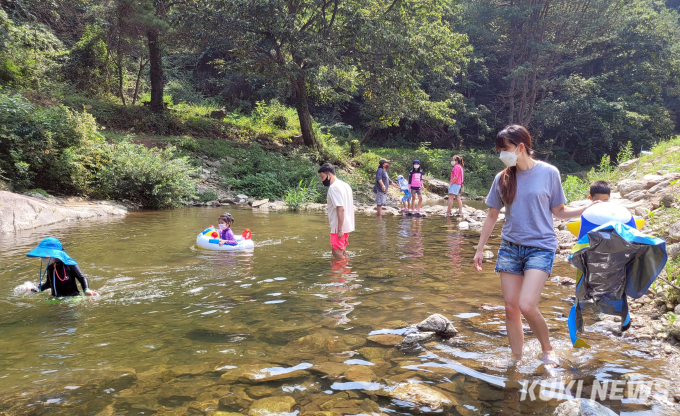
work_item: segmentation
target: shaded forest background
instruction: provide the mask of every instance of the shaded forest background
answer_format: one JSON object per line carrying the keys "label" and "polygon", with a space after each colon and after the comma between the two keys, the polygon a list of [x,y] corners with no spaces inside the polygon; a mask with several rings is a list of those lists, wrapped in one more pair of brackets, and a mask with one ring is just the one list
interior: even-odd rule
{"label": "shaded forest background", "polygon": [[[677,133],[680,118],[680,51],[679,0],[319,0],[62,0],[0,0],[0,111],[4,112],[0,129],[0,175],[19,188],[48,187],[43,179],[57,156],[74,165],[57,176],[70,178],[60,191],[96,195],[95,182],[109,184],[113,198],[122,173],[106,167],[126,152],[138,152],[113,134],[147,133],[219,139],[239,134],[201,118],[243,128],[263,122],[285,150],[301,147],[343,165],[359,151],[349,149],[352,140],[369,149],[448,149],[463,152],[492,152],[494,133],[509,123],[525,124],[532,133],[537,157],[559,166],[563,173],[584,171],[630,146],[635,153]],[[56,143],[51,157],[45,157],[44,141]],[[112,134],[100,138],[96,127],[106,127]],[[118,147],[97,153],[105,141]],[[490,169],[483,157],[473,169]],[[173,148],[160,157],[175,160]],[[180,181],[184,168],[179,166],[174,181]],[[172,139],[179,151],[186,140]],[[275,197],[284,195],[288,186],[283,184]],[[331,147],[345,146],[343,157]],[[46,120],[71,120],[45,126]],[[289,179],[313,177],[306,172]],[[189,197],[189,191],[168,199]]]}

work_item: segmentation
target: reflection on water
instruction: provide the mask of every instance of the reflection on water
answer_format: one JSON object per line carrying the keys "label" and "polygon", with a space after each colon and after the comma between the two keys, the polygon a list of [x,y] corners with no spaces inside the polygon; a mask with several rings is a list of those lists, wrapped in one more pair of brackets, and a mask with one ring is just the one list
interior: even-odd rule
{"label": "reflection on water", "polygon": [[[457,229],[456,219],[358,216],[348,249],[349,259],[332,260],[328,239],[329,228],[324,214],[260,213],[233,209],[237,232],[249,227],[257,246],[252,252],[205,252],[194,247],[196,234],[218,218],[221,208],[132,213],[126,218],[90,223],[69,223],[0,237],[3,269],[0,320],[0,410],[13,414],[208,414],[217,410],[246,413],[270,397],[290,396],[287,412],[331,411],[342,414],[417,413],[433,406],[433,402],[415,405],[394,394],[399,383],[421,383],[445,397],[443,409],[450,414],[551,414],[559,400],[574,394],[571,389],[547,400],[522,400],[522,382],[580,382],[588,388],[596,380],[670,381],[672,376],[662,360],[652,357],[644,347],[594,333],[587,333],[596,348],[575,351],[570,345],[563,316],[570,305],[564,301],[573,289],[547,285],[541,304],[556,347],[565,360],[565,369],[545,370],[536,359],[541,349],[529,333],[524,360],[516,367],[509,367],[500,284],[493,272],[493,259],[486,260],[484,273],[476,274],[471,266],[478,235]],[[39,263],[24,257],[45,235],[59,236],[71,256],[78,261],[101,298],[56,301],[43,294],[14,293],[14,287],[37,279]],[[412,330],[408,326],[438,312],[452,319],[460,333],[452,339],[432,341],[413,351],[399,351],[393,345]],[[619,410],[636,412],[651,408],[645,403],[622,400],[606,403]],[[556,275],[573,275],[567,263],[556,264]],[[495,251],[499,243],[497,236],[489,240]]]}

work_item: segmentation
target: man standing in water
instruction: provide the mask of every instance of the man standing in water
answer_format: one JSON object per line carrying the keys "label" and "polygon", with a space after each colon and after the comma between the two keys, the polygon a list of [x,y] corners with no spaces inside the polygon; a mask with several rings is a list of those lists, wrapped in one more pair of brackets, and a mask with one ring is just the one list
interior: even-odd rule
{"label": "man standing in water", "polygon": [[335,174],[335,167],[329,163],[325,163],[319,168],[318,173],[323,185],[329,187],[327,195],[327,212],[331,230],[330,240],[333,257],[338,260],[346,258],[346,248],[348,244],[349,233],[354,231],[354,209],[352,189],[347,183],[337,178]]}

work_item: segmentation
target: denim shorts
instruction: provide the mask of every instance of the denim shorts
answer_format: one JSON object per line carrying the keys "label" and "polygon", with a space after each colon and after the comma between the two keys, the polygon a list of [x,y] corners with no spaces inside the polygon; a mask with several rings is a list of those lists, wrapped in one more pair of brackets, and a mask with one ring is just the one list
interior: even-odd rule
{"label": "denim shorts", "polygon": [[449,194],[460,195],[460,193],[462,185],[456,184],[451,184],[450,186],[449,184],[448,192]]}
{"label": "denim shorts", "polygon": [[411,190],[411,194],[414,195],[422,195],[422,193],[421,188],[413,188],[412,186]]}
{"label": "denim shorts", "polygon": [[534,269],[543,271],[551,275],[555,256],[555,251],[534,247],[524,246],[503,240],[499,250],[495,270],[496,273],[505,272],[519,275],[523,275],[526,270]]}

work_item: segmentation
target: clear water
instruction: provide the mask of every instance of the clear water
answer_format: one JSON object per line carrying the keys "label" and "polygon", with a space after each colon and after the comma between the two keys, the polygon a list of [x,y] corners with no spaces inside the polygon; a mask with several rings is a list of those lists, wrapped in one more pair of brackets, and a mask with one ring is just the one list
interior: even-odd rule
{"label": "clear water", "polygon": [[[223,208],[197,208],[180,210],[132,213],[123,219],[62,224],[0,237],[1,280],[0,341],[0,411],[10,414],[127,415],[172,414],[210,414],[215,411],[247,412],[253,401],[272,396],[290,396],[296,400],[292,412],[333,411],[342,414],[416,414],[428,409],[381,395],[380,388],[408,380],[419,381],[449,394],[457,402],[443,411],[448,414],[551,414],[560,399],[522,400],[519,384],[526,380],[545,382],[635,379],[675,382],[664,360],[651,356],[647,347],[589,332],[594,349],[574,351],[569,344],[565,318],[573,288],[547,285],[540,306],[550,325],[554,345],[566,362],[563,370],[547,370],[538,365],[538,344],[529,333],[524,359],[518,367],[507,369],[503,360],[509,353],[503,324],[502,297],[498,278],[493,272],[494,259],[487,260],[484,273],[474,273],[471,263],[478,234],[456,230],[456,222],[439,217],[381,219],[358,215],[356,232],[350,236],[350,262],[332,262],[330,256],[327,220],[324,214],[261,213],[231,208],[237,233],[249,227],[257,246],[253,252],[221,253],[198,250],[193,243],[198,232],[215,221]],[[24,255],[47,235],[57,236],[88,276],[92,288],[101,292],[101,298],[52,302],[45,294],[14,293],[15,286],[38,279],[39,264]],[[435,312],[453,319],[459,335],[447,341],[437,340],[413,351],[402,351],[366,339],[374,334],[405,334],[404,326],[417,323]],[[369,367],[376,377],[371,383],[353,383],[339,375],[320,370],[325,365]],[[637,414],[655,414],[651,403],[617,400],[604,402],[615,410]],[[573,277],[572,266],[558,261],[553,274]],[[251,371],[277,380],[259,382],[239,375]],[[496,252],[500,240],[494,235],[489,243]]]}

